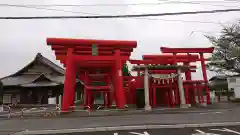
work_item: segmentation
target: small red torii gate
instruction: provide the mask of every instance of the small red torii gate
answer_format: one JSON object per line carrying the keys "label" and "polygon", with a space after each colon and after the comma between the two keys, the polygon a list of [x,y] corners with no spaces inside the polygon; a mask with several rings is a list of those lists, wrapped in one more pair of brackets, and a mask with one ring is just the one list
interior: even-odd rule
{"label": "small red torii gate", "polygon": [[[86,80],[91,80],[89,72],[93,72],[97,74],[98,70],[103,69],[107,72],[104,74],[111,77],[112,83],[108,82],[107,86],[113,85],[115,101],[118,108],[125,108],[125,98],[123,86],[122,68],[123,64],[128,60],[133,50],[137,45],[137,41],[129,41],[107,40],[80,39],[53,38],[47,38],[47,45],[51,45],[51,49],[55,51],[56,59],[66,66],[63,98],[62,109],[64,111],[69,110],[72,105],[73,107],[74,99],[74,93],[76,82],[77,72],[80,71],[80,79]],[[92,100],[91,96],[91,92],[86,92],[90,89],[96,89],[98,90],[102,88],[102,86],[95,86],[93,87],[85,85],[84,96],[85,104],[91,104]],[[105,86],[104,89],[108,89]],[[111,96],[107,97],[110,98]]]}
{"label": "small red torii gate", "polygon": [[[176,55],[178,54],[182,54],[182,53],[186,54],[186,52],[189,56],[192,53],[196,53],[200,55],[200,59],[198,61],[202,62],[201,63],[203,78],[205,84],[205,88],[207,93],[207,104],[210,104],[210,91],[208,86],[207,85],[208,81],[207,77],[205,61],[207,60],[204,57],[204,53],[212,53],[214,49],[214,47],[204,48],[174,48],[164,47],[160,47],[161,52],[164,53],[169,53],[173,55],[173,57],[174,63],[178,62],[176,61],[177,59]],[[189,71],[185,73],[186,79],[187,80],[191,80],[191,71],[190,73]],[[184,63],[187,65],[188,65],[191,63],[189,62]]]}
{"label": "small red torii gate", "polygon": [[[162,54],[160,55],[143,55],[143,59],[146,59],[158,61],[164,61],[168,60],[169,62],[168,64],[174,65],[182,61],[183,65],[190,66],[190,68],[182,72],[186,73],[184,74],[189,73],[191,76],[191,72],[196,72],[196,66],[190,65],[185,63],[195,62],[199,60],[199,56],[197,55],[187,54],[189,55],[184,54],[176,55],[175,57],[175,61],[172,54]],[[156,105],[156,95],[155,97],[156,92],[156,88],[162,88],[169,89],[168,96],[169,99],[166,99],[166,101],[164,101],[168,103],[168,106],[172,105],[173,108],[175,104],[177,105],[180,103],[179,98],[179,92],[176,79],[169,79],[167,80],[162,80],[160,84],[156,84],[154,83],[152,84],[153,92],[153,107],[157,106]],[[188,91],[186,91],[187,87],[183,84],[185,96],[186,104],[189,104],[188,97]],[[167,74],[173,73],[177,73],[177,70],[176,70],[169,73]],[[173,98],[172,95],[173,97],[171,90],[172,92],[172,88],[175,94]],[[165,81],[166,82],[170,82],[171,83],[170,85],[166,85]],[[196,96],[192,94],[191,96]],[[166,70],[164,71],[168,71],[170,70]],[[156,70],[155,73],[157,73]],[[172,101],[174,100],[175,102]]]}
{"label": "small red torii gate", "polygon": [[[177,55],[169,54],[162,54],[160,55],[143,55],[143,59],[149,60],[160,61],[166,62],[166,60],[170,62],[167,63],[170,64],[175,65],[180,62],[184,64],[182,65],[190,66],[190,69],[189,69],[183,72],[186,74],[184,75],[191,79],[191,72],[196,72],[196,66],[190,65],[189,64],[189,63],[196,62],[200,60],[198,55],[190,54],[175,54]],[[184,92],[185,94],[186,104],[189,104],[189,93],[192,99],[191,104],[194,102],[195,98],[194,96],[195,96],[193,91],[188,92],[188,88],[190,88],[187,86],[185,81],[183,81]],[[156,85],[157,84],[152,84],[154,89],[159,88],[168,88],[168,86],[162,84]],[[198,82],[188,82],[189,84],[194,85],[194,83],[198,84],[196,83]],[[156,99],[153,99],[154,102],[153,106],[157,105],[156,104]],[[176,70],[169,73],[167,74],[173,73],[177,73],[177,71]],[[179,101],[176,99],[178,98],[177,96],[175,101]],[[165,70],[165,72],[169,71],[170,70]],[[169,80],[169,81],[173,83],[172,80]],[[172,103],[172,106],[174,106],[174,103]],[[164,82],[165,81],[161,82],[164,83]],[[175,83],[174,86],[176,86]],[[195,87],[198,88],[198,86]],[[173,89],[178,89],[176,88],[175,88]],[[152,91],[155,92],[155,90]],[[171,84],[170,86],[172,87]],[[160,64],[162,64],[161,62]],[[156,71],[155,72],[156,74]]]}
{"label": "small red torii gate", "polygon": [[[163,79],[161,82],[161,84],[157,84],[153,83],[156,81],[152,80],[150,84],[149,83],[150,87],[149,91],[150,95],[150,103],[154,108],[156,105],[156,88],[165,88],[168,90],[169,88],[168,97],[165,97],[165,102],[169,104],[168,105],[172,104],[170,105],[174,106],[174,104],[178,104],[180,103],[179,99],[178,95],[179,96],[178,88],[176,80],[170,79],[169,79],[164,81]],[[155,64],[161,64],[166,65],[168,64],[173,65],[174,61],[173,60],[173,55],[167,55],[163,54],[165,55],[143,55],[143,60],[130,60],[130,63],[139,65],[142,64],[146,65]],[[184,62],[182,63],[189,62],[195,62],[199,59],[198,55],[176,55],[176,62]],[[160,70],[149,70],[150,73],[159,74],[166,74],[177,73],[177,70],[171,69],[164,69]],[[189,69],[183,72],[189,71],[192,72],[196,72],[196,69],[195,71],[196,66],[192,66],[191,64],[190,69]],[[174,89],[174,94],[175,92],[174,99],[175,97],[175,102],[169,101],[173,99],[171,90]],[[140,72],[142,72],[145,70],[137,70],[139,78],[140,76]],[[138,79],[138,83],[137,81],[138,87],[139,85],[140,79]],[[163,82],[168,82],[172,84],[168,85],[166,85],[168,84]],[[187,99],[186,97],[188,96],[185,96],[186,100]],[[169,95],[170,93],[170,97]]]}

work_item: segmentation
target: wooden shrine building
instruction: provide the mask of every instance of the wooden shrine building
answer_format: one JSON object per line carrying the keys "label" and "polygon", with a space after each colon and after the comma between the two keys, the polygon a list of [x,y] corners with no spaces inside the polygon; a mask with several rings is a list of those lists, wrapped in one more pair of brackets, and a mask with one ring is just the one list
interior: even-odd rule
{"label": "wooden shrine building", "polygon": [[[64,69],[49,60],[43,56],[39,53],[38,53],[33,61],[31,62],[26,66],[20,70],[13,74],[0,79],[3,85],[2,90],[2,102],[5,104],[48,104],[48,98],[51,97],[56,97],[56,103],[58,103],[58,99],[59,95],[63,93],[64,75]],[[76,90],[80,92],[82,86],[79,80],[77,80],[77,86]],[[80,97],[80,94],[77,95]]]}

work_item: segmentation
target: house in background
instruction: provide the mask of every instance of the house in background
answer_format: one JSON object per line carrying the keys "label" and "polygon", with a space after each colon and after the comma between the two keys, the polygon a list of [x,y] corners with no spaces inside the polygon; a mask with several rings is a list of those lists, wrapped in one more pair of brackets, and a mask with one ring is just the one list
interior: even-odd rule
{"label": "house in background", "polygon": [[215,76],[209,79],[209,84],[210,88],[215,89],[215,90],[218,89],[227,90],[228,88],[227,76],[223,75],[218,75],[220,76]]}
{"label": "house in background", "polygon": [[[41,55],[42,54],[38,53],[33,61],[31,62],[25,67],[13,74],[0,79],[3,85],[2,90],[2,102],[5,104],[11,104],[9,103],[16,104],[47,104],[49,103],[48,99],[53,97],[56,101],[56,105],[57,104],[59,100],[58,101],[59,95],[63,94],[64,79],[65,79],[64,73],[64,69],[49,60]],[[83,86],[79,80],[77,80],[77,85],[76,89],[77,95],[76,99],[80,99],[82,90],[83,90]]]}
{"label": "house in background", "polygon": [[233,76],[229,76],[227,79],[228,84],[228,88],[229,90],[233,90],[234,92],[234,96],[236,99],[240,99],[240,75],[235,75]]}
{"label": "house in background", "polygon": [[211,90],[211,95],[214,95],[215,98],[216,96],[215,101],[215,102],[218,101],[216,102],[228,101],[229,99],[229,95],[228,97],[229,92],[228,91],[228,87],[227,76],[225,75],[216,75],[218,76],[213,76],[213,77],[209,79],[209,86]]}

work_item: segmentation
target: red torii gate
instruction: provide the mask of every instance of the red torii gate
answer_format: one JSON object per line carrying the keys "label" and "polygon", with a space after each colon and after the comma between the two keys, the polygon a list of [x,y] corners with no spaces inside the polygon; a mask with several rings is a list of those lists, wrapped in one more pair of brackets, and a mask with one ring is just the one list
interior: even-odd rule
{"label": "red torii gate", "polygon": [[[189,62],[195,62],[199,60],[199,59],[198,55],[176,55],[176,60],[174,61],[173,56],[174,55],[165,54],[161,54],[163,55],[143,55],[143,60],[149,60],[160,61],[159,65],[160,64],[174,64],[174,62],[182,62],[184,63]],[[190,66],[192,68],[196,68],[196,66],[192,66],[194,65]],[[189,70],[192,72],[196,72],[196,70]],[[169,70],[163,70],[166,72]],[[173,73],[177,71],[172,71],[174,72],[170,72]]]}
{"label": "red torii gate", "polygon": [[[206,59],[204,57],[204,53],[212,53],[214,49],[214,47],[204,48],[172,48],[164,47],[160,47],[161,52],[164,53],[169,53],[173,54],[173,59],[175,64],[177,59],[176,56],[176,55],[180,53],[180,54],[183,53],[190,55],[190,53],[196,53],[200,55],[200,59],[198,61],[202,62],[201,63],[202,71],[203,75],[203,79],[204,81],[207,94],[207,104],[210,104],[210,91],[208,85],[207,87],[208,80],[207,78],[206,67],[205,63]],[[186,80],[191,80],[191,76],[189,71],[185,74],[186,76]],[[184,64],[189,65],[190,62],[187,62]]]}
{"label": "red torii gate", "polygon": [[[130,63],[135,64],[139,64],[137,65],[142,64],[172,64],[174,63],[173,56],[174,55],[169,55],[163,54],[165,55],[143,55],[143,60],[130,60]],[[176,59],[175,62],[195,62],[200,59],[199,58],[198,55],[176,55]],[[159,71],[149,71],[152,72],[164,74],[177,72],[174,70],[161,70]],[[138,76],[140,75],[140,71],[138,69],[137,73],[138,71]],[[192,68],[196,68],[196,66],[189,66]],[[192,72],[196,72],[196,70],[189,70]]]}
{"label": "red torii gate", "polygon": [[[123,64],[128,60],[133,50],[137,45],[137,41],[129,41],[107,40],[78,39],[54,38],[47,38],[47,44],[55,51],[56,59],[63,63],[66,68],[64,87],[64,93],[63,97],[62,110],[65,111],[69,109],[73,105],[74,101],[74,93],[76,82],[77,73],[79,70],[84,71],[80,76],[89,71],[95,71],[96,73],[96,68],[100,69],[104,69],[108,71],[107,74],[112,78],[113,84],[115,101],[118,108],[125,108],[125,97],[123,87],[122,68]],[[94,89],[100,89],[101,86],[95,86]],[[84,98],[89,97],[85,92]],[[85,78],[88,76],[84,76],[83,78],[89,80],[89,78]],[[89,86],[85,86],[86,90]]]}
{"label": "red torii gate", "polygon": [[[175,65],[180,62],[184,64],[182,65],[190,66],[190,69],[189,69],[183,72],[186,74],[184,75],[191,79],[191,72],[196,72],[196,66],[190,65],[189,64],[189,63],[196,62],[200,60],[198,55],[190,54],[181,54],[177,55],[177,53],[175,56],[171,54],[163,54],[159,55],[143,55],[143,59],[159,61],[163,61],[170,60],[169,64]],[[191,98],[192,96],[194,101],[195,99],[193,91],[188,92],[188,87],[187,85],[183,85],[185,92],[186,105],[187,104],[189,104],[189,94],[191,94]],[[166,87],[168,86],[164,85],[155,86],[155,84],[153,84],[154,88]],[[192,81],[187,83],[191,83],[193,85],[198,82],[194,82]],[[176,73],[177,71],[175,70],[174,72],[170,72],[172,73]],[[183,83],[186,84],[185,80]],[[168,71],[170,70],[166,70],[164,71]],[[197,85],[196,88],[198,88]],[[155,99],[154,102],[156,102]],[[170,81],[172,81],[171,79]],[[192,102],[194,102],[193,100]],[[172,105],[174,105],[173,103]],[[192,69],[193,68],[195,69]],[[155,72],[156,74],[156,71]],[[154,91],[155,93],[155,90]]]}
{"label": "red torii gate", "polygon": [[[146,65],[153,64],[168,64],[172,65],[174,64],[173,55],[169,55],[163,54],[165,55],[143,55],[143,60],[130,60],[130,63],[139,65],[142,64]],[[164,88],[174,89],[174,93],[178,94],[178,88],[176,85],[176,79],[173,81],[172,79],[168,79],[167,82],[169,82],[173,85],[162,84],[158,85],[154,84],[155,81],[154,80],[151,84],[150,82],[150,92],[149,90],[150,96],[150,102],[154,108],[156,105],[156,88]],[[184,62],[182,63],[191,62],[195,62],[200,59],[198,55],[176,55],[176,59],[175,62]],[[150,73],[159,74],[166,74],[177,73],[177,70],[174,70],[165,69],[161,70],[149,70]],[[192,72],[196,72],[196,69],[195,71],[196,66],[190,66],[190,69],[183,71],[186,73],[187,71]],[[140,76],[140,72],[143,72],[143,70],[137,70],[138,74],[138,76]],[[178,95],[175,95],[175,101],[179,99]],[[176,102],[174,103],[172,102],[168,105],[172,104],[173,107],[175,103],[176,104],[180,102]],[[166,99],[166,100],[169,104],[168,100],[172,99],[173,97],[169,96],[170,99]],[[185,96],[186,103],[188,103],[187,96]],[[161,81],[161,83],[164,83],[166,81]],[[138,84],[140,82],[139,78],[138,80]],[[171,94],[169,90],[170,96]],[[188,64],[187,66],[189,66]],[[173,86],[174,84],[174,88]]]}

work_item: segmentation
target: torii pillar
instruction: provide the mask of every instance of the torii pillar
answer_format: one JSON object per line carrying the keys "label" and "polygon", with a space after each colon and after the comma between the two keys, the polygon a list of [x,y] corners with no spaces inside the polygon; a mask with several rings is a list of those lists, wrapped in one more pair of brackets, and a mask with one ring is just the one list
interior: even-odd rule
{"label": "torii pillar", "polygon": [[178,76],[177,75],[178,79],[178,87],[180,95],[180,108],[188,108],[189,107],[187,103],[186,105],[185,94],[183,86],[183,82],[181,72],[181,70],[178,66],[177,70],[177,74]]}
{"label": "torii pillar", "polygon": [[207,95],[206,96],[207,104],[210,104],[211,103],[210,98],[210,91],[208,85],[207,87],[208,83],[207,73],[206,70],[207,72],[206,67],[203,53],[200,53],[200,58],[202,70],[203,78],[204,82],[205,80],[205,84],[204,84],[206,89]]}
{"label": "torii pillar", "polygon": [[70,108],[69,107],[73,106],[74,102],[74,97],[76,82],[76,65],[74,63],[73,50],[72,48],[68,48],[67,55],[66,65],[66,69],[64,87],[63,101],[62,106],[62,111],[66,111]]}
{"label": "torii pillar", "polygon": [[145,107],[144,107],[146,111],[151,111],[151,109],[149,97],[149,79],[148,68],[149,67],[145,66],[144,75],[144,87],[145,101]]}

